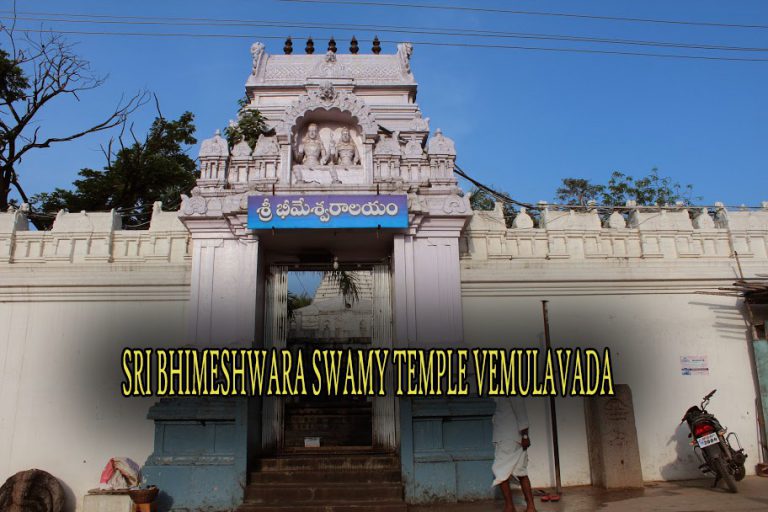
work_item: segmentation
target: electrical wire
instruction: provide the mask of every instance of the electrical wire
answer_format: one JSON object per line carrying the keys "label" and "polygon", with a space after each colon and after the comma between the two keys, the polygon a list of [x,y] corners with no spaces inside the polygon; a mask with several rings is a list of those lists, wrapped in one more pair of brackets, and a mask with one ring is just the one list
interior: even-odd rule
{"label": "electrical wire", "polygon": [[[636,52],[613,50],[601,50],[577,48],[563,48],[532,46],[489,44],[457,43],[426,41],[411,41],[415,45],[445,47],[478,48],[534,51],[558,53],[573,53],[648,57],[668,59],[700,60],[715,61],[744,62],[768,62],[767,58],[707,56],[703,55],[675,54],[668,54],[645,52]],[[188,33],[144,32],[75,31],[19,28],[14,30],[23,33],[50,33],[70,35],[128,36],[145,37],[164,37],[217,38],[257,39],[285,39],[281,36],[275,36],[251,34],[210,34]],[[395,40],[378,40],[382,43],[395,44],[402,42]],[[359,42],[369,42],[372,40],[360,39]]]}
{"label": "electrical wire", "polygon": [[[204,18],[149,17],[141,16],[120,16],[55,13],[25,12],[20,16],[13,16],[13,20],[64,23],[161,26],[213,26],[231,27],[252,26],[266,28],[299,28],[332,31],[344,31],[369,30],[381,33],[399,33],[421,35],[443,35],[451,37],[497,38],[577,42],[619,45],[648,46],[653,47],[755,52],[766,52],[768,48],[735,46],[704,43],[686,43],[667,41],[644,40],[578,36],[573,35],[461,29],[453,27],[429,27],[386,25],[358,25],[352,24],[296,22],[269,20],[247,20]],[[82,18],[80,19],[67,19],[61,16]],[[0,13],[11,14],[11,11],[0,11]]]}
{"label": "electrical wire", "polygon": [[765,206],[729,205],[720,204],[710,205],[695,205],[691,204],[662,206],[658,205],[637,205],[633,206],[609,205],[593,203],[585,206],[569,204],[547,203],[537,205],[516,200],[504,193],[498,191],[482,183],[468,175],[458,164],[454,164],[454,171],[456,174],[469,182],[479,189],[483,190],[503,203],[526,208],[528,210],[559,209],[575,209],[596,210],[605,213],[616,211],[640,210],[644,209],[648,210],[671,209],[695,209],[706,208],[715,209],[724,208],[736,210],[762,210]]}
{"label": "electrical wire", "polygon": [[321,4],[349,5],[359,7],[386,7],[473,12],[550,17],[560,17],[582,19],[644,23],[682,25],[728,28],[768,29],[768,25],[756,24],[745,24],[684,20],[649,18],[627,17],[581,14],[575,13],[520,10],[444,5],[387,2],[372,1],[368,2],[345,0],[276,0],[281,2],[292,3]]}

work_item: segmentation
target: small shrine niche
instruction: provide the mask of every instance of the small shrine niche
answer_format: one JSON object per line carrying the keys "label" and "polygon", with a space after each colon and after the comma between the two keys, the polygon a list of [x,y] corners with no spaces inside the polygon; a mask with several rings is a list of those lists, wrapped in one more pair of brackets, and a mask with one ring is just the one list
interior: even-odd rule
{"label": "small shrine niche", "polygon": [[291,163],[291,184],[316,184],[323,185],[344,184],[359,185],[368,183],[366,169],[366,155],[369,150],[364,142],[364,136],[356,118],[350,114],[337,109],[319,109],[307,113],[298,120],[292,131]]}

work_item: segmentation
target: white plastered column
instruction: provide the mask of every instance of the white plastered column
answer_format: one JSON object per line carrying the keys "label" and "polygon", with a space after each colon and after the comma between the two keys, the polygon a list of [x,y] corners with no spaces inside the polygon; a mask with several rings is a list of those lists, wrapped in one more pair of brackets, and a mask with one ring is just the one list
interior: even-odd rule
{"label": "white plastered column", "polygon": [[463,343],[463,328],[459,255],[459,236],[465,222],[465,217],[431,218],[427,217],[412,233],[395,236],[393,253],[394,285],[394,318],[396,346],[424,347],[428,345],[455,345]]}
{"label": "white plastered column", "polygon": [[253,237],[237,238],[230,233],[206,233],[196,234],[193,229],[192,268],[190,303],[188,322],[189,338],[192,343],[203,346],[241,345],[250,347],[257,335],[256,330],[258,307],[257,300],[259,253],[258,239]]}

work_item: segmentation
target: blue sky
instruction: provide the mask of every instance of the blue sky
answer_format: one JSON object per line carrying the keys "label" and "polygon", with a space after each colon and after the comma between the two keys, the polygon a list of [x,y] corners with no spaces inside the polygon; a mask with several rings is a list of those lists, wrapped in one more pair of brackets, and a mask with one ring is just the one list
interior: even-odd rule
{"label": "blue sky", "polygon": [[[551,200],[562,177],[582,177],[605,183],[613,169],[639,176],[654,167],[683,184],[692,183],[700,204],[757,204],[768,199],[768,62],[729,62],[513,50],[424,46],[418,40],[716,55],[736,55],[740,52],[709,53],[699,50],[568,43],[547,41],[396,34],[380,30],[355,30],[358,39],[415,40],[412,68],[419,83],[418,103],[434,127],[456,140],[459,164],[471,175],[523,201]],[[68,35],[96,72],[110,75],[104,87],[84,95],[79,103],[63,102],[48,110],[41,122],[49,134],[61,134],[97,118],[123,95],[145,87],[158,94],[166,118],[188,110],[195,112],[199,139],[207,137],[234,117],[250,66],[249,47],[253,40],[263,40],[271,53],[282,52],[282,40],[262,37],[293,35],[296,51],[303,51],[304,37],[312,35],[320,52],[332,31],[342,52],[346,52],[351,31],[294,28],[116,25],[42,22],[46,28],[83,31],[170,32],[247,34],[248,38],[204,38]],[[768,30],[639,23],[458,11],[286,3],[270,0],[232,0],[225,2],[174,0],[125,2],[18,0],[18,11],[169,17],[186,17],[451,28],[679,42],[768,48]],[[622,2],[611,0],[558,1],[552,0],[487,0],[480,2],[440,0],[436,4],[636,17],[768,25],[768,3],[763,0],[694,0]],[[80,168],[104,165],[99,147],[109,136],[101,134],[38,152],[26,158],[18,170],[29,194],[69,186]],[[151,104],[134,116],[137,133],[143,133],[155,114]],[[768,59],[768,51],[742,55]],[[19,22],[20,26],[40,28],[40,22]],[[394,43],[383,43],[384,52],[395,52]],[[370,43],[361,43],[362,52],[370,52]]]}

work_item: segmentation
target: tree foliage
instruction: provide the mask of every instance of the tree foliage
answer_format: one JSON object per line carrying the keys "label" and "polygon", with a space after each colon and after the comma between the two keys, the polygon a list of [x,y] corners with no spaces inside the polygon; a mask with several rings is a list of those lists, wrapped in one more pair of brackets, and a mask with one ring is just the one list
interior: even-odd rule
{"label": "tree foliage", "polygon": [[556,191],[556,201],[563,204],[585,206],[591,201],[608,206],[623,206],[629,201],[635,201],[637,205],[646,206],[674,204],[680,202],[686,205],[691,205],[693,185],[682,185],[669,177],[661,176],[657,168],[653,168],[648,175],[636,178],[617,171],[613,172],[610,178],[606,184],[593,184],[589,180],[581,178],[563,178],[561,187]]}
{"label": "tree foliage", "polygon": [[312,303],[312,297],[305,292],[297,294],[288,290],[287,299],[287,303],[288,317],[293,318],[296,310],[309,305]]}
{"label": "tree foliage", "polygon": [[[129,145],[123,144],[123,133],[118,140],[119,149],[113,153],[114,141],[105,149],[106,165],[102,170],[82,169],[79,173],[80,178],[74,182],[74,190],[56,189],[50,193],[43,193],[34,197],[34,205],[41,210],[51,212],[66,209],[72,211],[90,211],[109,210],[114,208],[131,209],[137,212],[156,201],[162,201],[166,204],[178,202],[180,195],[189,192],[195,184],[196,174],[196,163],[187,153],[187,148],[197,142],[194,136],[195,129],[193,113],[185,112],[178,119],[170,120],[158,114],[143,140],[139,140],[131,131],[133,142]],[[127,225],[143,223],[136,213],[129,217]]]}
{"label": "tree foliage", "polygon": [[562,181],[562,186],[556,190],[556,200],[563,204],[585,206],[592,201],[599,201],[602,195],[605,191],[605,186],[601,185],[592,184],[589,180],[581,178],[564,178]]}
{"label": "tree foliage", "polygon": [[64,133],[51,135],[40,121],[53,105],[64,100],[79,101],[83,93],[101,86],[105,79],[93,73],[88,62],[74,53],[73,46],[58,34],[46,34],[37,39],[29,37],[18,38],[12,28],[0,27],[3,48],[0,52],[0,211],[8,208],[10,191],[14,188],[24,202],[30,202],[21,184],[19,167],[24,157],[34,151],[50,147],[55,144],[80,138],[89,134],[111,129],[124,123],[127,117],[148,99],[147,94],[143,92],[117,102],[116,106],[98,121],[80,126],[77,118],[72,121],[72,127]]}
{"label": "tree foliage", "polygon": [[248,97],[239,99],[238,103],[239,107],[238,118],[237,122],[231,122],[229,126],[224,129],[224,134],[230,149],[243,140],[247,142],[252,151],[253,150],[260,135],[264,133],[267,129],[265,121],[259,110],[247,108],[249,103]]}
{"label": "tree foliage", "polygon": [[[497,199],[490,193],[484,189],[477,187],[473,187],[470,191],[470,205],[473,210],[480,211],[490,211],[494,209]],[[506,227],[511,227],[515,216],[517,212],[512,204],[505,202],[503,204],[503,213],[505,220]]]}
{"label": "tree foliage", "polygon": [[336,285],[343,298],[346,307],[351,309],[352,303],[359,301],[358,277],[352,272],[340,269],[336,269],[331,271],[327,271],[326,274],[329,278],[330,282]]}

